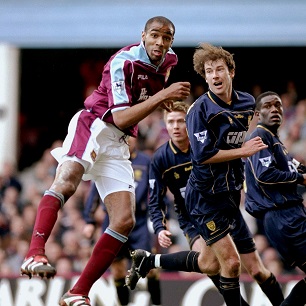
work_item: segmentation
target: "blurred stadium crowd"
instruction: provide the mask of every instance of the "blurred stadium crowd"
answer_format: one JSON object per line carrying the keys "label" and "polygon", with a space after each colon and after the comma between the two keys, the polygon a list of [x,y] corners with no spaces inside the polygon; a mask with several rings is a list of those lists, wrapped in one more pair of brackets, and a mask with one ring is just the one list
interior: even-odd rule
{"label": "blurred stadium crowd", "polygon": [[[28,249],[38,203],[45,190],[49,188],[54,177],[57,164],[49,151],[60,144],[62,140],[56,140],[43,154],[36,162],[19,172],[17,166],[9,162],[5,162],[0,169],[0,277],[18,276],[22,262]],[[57,268],[58,275],[69,276],[80,273],[85,265],[96,239],[100,234],[101,229],[97,225],[96,234],[92,240],[85,239],[82,233],[85,222],[83,218],[84,204],[89,190],[90,182],[82,182],[76,193],[64,206],[60,213],[57,224],[46,245],[46,253],[51,264]],[[306,163],[306,97],[301,99],[297,91],[294,83],[289,81],[281,96],[284,107],[284,120],[280,132],[280,137],[288,149],[299,161]],[[139,149],[151,154],[163,143],[168,140],[168,135],[164,125],[162,110],[157,110],[141,122],[139,126],[139,139],[138,143]],[[245,217],[254,235],[258,250],[265,264],[276,276],[289,273],[296,274],[301,272],[283,265],[276,251],[268,243],[261,225],[257,222],[251,216],[244,212]],[[169,249],[161,249],[156,245],[156,251],[165,253],[189,248],[177,224],[176,215],[170,210],[171,225],[174,233],[175,244]],[[198,86],[193,89],[193,95],[190,99],[190,104],[205,91],[204,87]],[[104,216],[103,209],[97,211],[95,216],[98,224],[102,222]],[[260,86],[255,86],[252,94],[256,97],[261,91]],[[306,190],[301,186],[301,192],[304,196],[306,206]],[[240,207],[243,211],[243,199]],[[156,238],[152,232],[152,240]],[[170,204],[172,200],[169,194]]]}

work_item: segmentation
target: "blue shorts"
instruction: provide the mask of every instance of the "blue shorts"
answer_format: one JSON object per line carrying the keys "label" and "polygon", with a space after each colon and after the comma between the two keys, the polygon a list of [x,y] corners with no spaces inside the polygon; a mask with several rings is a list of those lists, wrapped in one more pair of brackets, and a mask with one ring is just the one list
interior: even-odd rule
{"label": "blue shorts", "polygon": [[228,192],[212,195],[204,194],[192,188],[187,183],[186,194],[186,206],[193,221],[199,232],[208,246],[221,239],[230,233],[236,245],[237,249],[240,254],[244,254],[254,252],[256,249],[252,235],[242,215],[239,207],[240,203],[241,195],[240,191]]}
{"label": "blue shorts", "polygon": [[306,273],[306,208],[300,203],[299,205],[288,208],[271,210],[266,213],[263,220],[264,228],[269,241],[273,247],[277,250],[284,261],[288,264],[293,267],[297,266]]}

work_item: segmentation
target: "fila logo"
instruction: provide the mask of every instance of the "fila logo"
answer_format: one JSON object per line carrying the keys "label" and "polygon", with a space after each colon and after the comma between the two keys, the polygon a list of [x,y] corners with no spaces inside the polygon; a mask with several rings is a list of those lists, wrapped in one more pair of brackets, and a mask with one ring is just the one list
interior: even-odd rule
{"label": "fila logo", "polygon": [[207,132],[207,130],[197,133],[194,133],[194,136],[198,139],[196,140],[200,142],[203,143],[205,142],[203,141],[205,141],[207,137],[206,138]]}
{"label": "fila logo", "polygon": [[139,79],[143,80],[147,80],[148,78],[148,76],[146,75],[138,75],[138,81]]}
{"label": "fila logo", "polygon": [[230,144],[242,144],[244,141],[246,135],[246,131],[242,131],[244,132],[229,132],[227,136],[227,143]]}

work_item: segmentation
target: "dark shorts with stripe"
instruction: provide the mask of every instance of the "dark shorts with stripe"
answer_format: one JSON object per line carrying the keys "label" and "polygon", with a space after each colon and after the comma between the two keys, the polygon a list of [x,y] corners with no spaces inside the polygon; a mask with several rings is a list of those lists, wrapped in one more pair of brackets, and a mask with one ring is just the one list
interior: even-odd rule
{"label": "dark shorts with stripe", "polygon": [[226,192],[213,195],[204,194],[192,188],[187,183],[186,194],[186,206],[192,219],[200,234],[208,245],[210,245],[221,239],[230,233],[236,245],[237,249],[240,254],[245,254],[250,253],[256,250],[255,244],[251,233],[242,215],[239,207],[240,203],[241,195],[240,191]]}
{"label": "dark shorts with stripe", "polygon": [[266,213],[263,221],[265,232],[271,245],[277,250],[284,261],[289,265],[293,267],[297,266],[306,273],[306,208],[301,204],[296,204],[298,205],[288,208],[271,210]]}

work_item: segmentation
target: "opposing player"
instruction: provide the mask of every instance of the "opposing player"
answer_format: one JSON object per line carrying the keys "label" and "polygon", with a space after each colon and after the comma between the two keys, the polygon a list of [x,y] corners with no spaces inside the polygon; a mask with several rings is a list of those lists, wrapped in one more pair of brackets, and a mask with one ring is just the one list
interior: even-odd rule
{"label": "opposing player", "polygon": [[45,244],[48,239],[57,219],[58,212],[67,200],[73,195],[82,179],[95,181],[99,193],[107,209],[110,220],[109,226],[97,242],[88,263],[73,288],[63,295],[60,301],[61,306],[91,305],[88,295],[93,284],[100,278],[110,265],[127,239],[135,224],[135,188],[127,141],[130,136],[135,137],[137,133],[137,123],[159,107],[169,108],[175,100],[183,100],[190,95],[190,82],[176,82],[165,88],[171,70],[177,63],[177,57],[171,48],[174,39],[175,27],[170,20],[162,16],[157,16],[148,20],[142,33],[140,43],[125,47],[112,56],[104,68],[100,85],[85,101],[85,108],[75,114],[69,125],[68,134],[64,141],[63,146],[52,151],[59,163],[55,179],[50,188],[45,193],[39,205],[29,250],[21,267],[21,273],[29,276],[36,275],[49,278],[56,274],[55,269],[49,264],[45,251]]}
{"label": "opposing player", "polygon": [[190,221],[189,216],[186,210],[184,197],[186,186],[192,167],[190,156],[190,146],[186,128],[185,117],[190,104],[183,102],[175,102],[172,107],[171,111],[164,111],[164,121],[170,138],[169,141],[159,147],[154,153],[151,161],[149,178],[150,180],[150,191],[149,210],[150,218],[153,224],[154,231],[158,236],[159,245],[165,248],[169,247],[172,243],[171,238],[171,233],[167,225],[166,214],[167,216],[167,206],[164,200],[168,189],[173,194],[174,200],[174,207],[178,217],[179,224],[191,248],[200,236],[198,232]]}
{"label": "opposing player", "polygon": [[[286,148],[279,139],[278,132],[282,122],[283,116],[283,107],[281,98],[276,92],[268,91],[259,95],[256,100],[256,105],[255,114],[259,119],[257,127],[250,136],[250,138],[261,137],[268,147],[247,158],[245,166],[246,176],[246,191],[245,206],[247,211],[256,218],[261,219],[268,239],[271,244],[279,253],[288,266],[295,267],[299,267],[302,271],[306,272],[306,210],[303,204],[303,199],[297,190],[298,184],[306,185],[306,167],[301,164],[292,157]],[[289,295],[280,306],[304,306],[306,303],[306,277],[296,284]]]}

